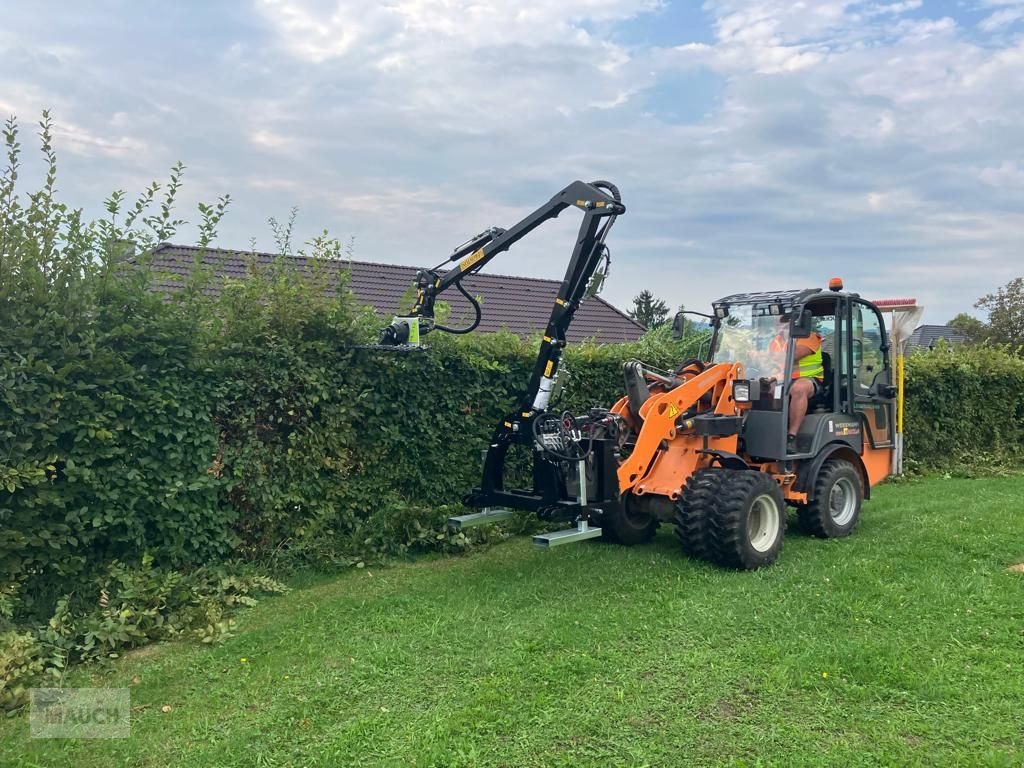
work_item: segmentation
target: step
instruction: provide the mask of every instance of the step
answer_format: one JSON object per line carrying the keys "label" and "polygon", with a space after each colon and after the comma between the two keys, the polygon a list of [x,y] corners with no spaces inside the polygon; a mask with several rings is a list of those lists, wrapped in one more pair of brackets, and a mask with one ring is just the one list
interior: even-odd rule
{"label": "step", "polygon": [[456,531],[471,527],[488,524],[512,517],[518,513],[514,510],[501,508],[484,508],[482,511],[459,516],[448,517],[447,524],[450,530]]}

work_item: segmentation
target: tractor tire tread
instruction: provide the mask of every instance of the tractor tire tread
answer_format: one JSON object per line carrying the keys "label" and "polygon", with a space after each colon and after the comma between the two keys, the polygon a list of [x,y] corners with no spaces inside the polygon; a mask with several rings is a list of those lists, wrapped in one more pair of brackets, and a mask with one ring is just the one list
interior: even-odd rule
{"label": "tractor tire tread", "polygon": [[[778,557],[783,545],[785,525],[785,504],[781,489],[778,484],[771,476],[756,470],[728,470],[721,484],[717,502],[708,527],[710,544],[714,561],[722,567],[740,570],[752,570],[772,564]],[[769,494],[775,502],[780,517],[777,541],[771,549],[763,553],[753,551],[747,539],[747,521],[752,501],[762,494]]]}
{"label": "tractor tire tread", "polygon": [[[645,524],[639,525],[629,519],[624,508],[612,512],[606,513],[603,517],[601,523],[603,539],[625,546],[632,546],[646,543],[652,540],[656,535],[660,522],[651,516]],[[628,503],[624,498],[623,504]]]}
{"label": "tractor tire tread", "polygon": [[[851,534],[859,522],[860,510],[863,500],[863,479],[859,470],[846,460],[840,459],[829,459],[822,466],[815,481],[811,501],[796,508],[799,528],[806,533],[822,539],[846,537]],[[837,478],[844,474],[850,476],[858,490],[857,509],[851,522],[847,525],[840,528],[833,523],[828,506],[831,489]]]}
{"label": "tractor tire tread", "polygon": [[709,530],[709,519],[714,513],[714,508],[722,483],[726,476],[726,470],[712,467],[701,469],[694,473],[684,486],[681,498],[676,502],[674,519],[676,535],[684,552],[692,558],[710,561],[712,553]]}

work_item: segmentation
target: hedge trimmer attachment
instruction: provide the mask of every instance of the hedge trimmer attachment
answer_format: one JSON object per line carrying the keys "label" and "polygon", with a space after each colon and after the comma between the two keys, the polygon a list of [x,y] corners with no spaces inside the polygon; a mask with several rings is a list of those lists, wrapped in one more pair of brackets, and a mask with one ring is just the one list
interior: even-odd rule
{"label": "hedge trimmer attachment", "polygon": [[[593,291],[592,280],[599,268],[606,272],[610,255],[604,241],[617,216],[625,211],[617,188],[607,181],[596,181],[591,184],[575,181],[532,213],[508,229],[493,227],[478,234],[455,248],[448,258],[435,267],[418,271],[416,278],[416,304],[407,316],[399,316],[380,333],[379,346],[410,347],[421,345],[424,337],[434,331],[467,335],[479,326],[482,314],[479,302],[462,284],[464,278],[478,272],[497,255],[510,247],[545,222],[556,217],[567,208],[574,207],[585,212],[577,243],[555,302],[545,335],[546,340],[557,342],[538,364],[542,372],[550,361],[557,368],[558,351],[564,346],[564,334],[579,304],[587,295],[588,287]],[[475,317],[468,326],[461,328],[448,327],[435,321],[434,307],[437,296],[454,286],[473,306]],[[457,266],[445,268],[457,261]]]}

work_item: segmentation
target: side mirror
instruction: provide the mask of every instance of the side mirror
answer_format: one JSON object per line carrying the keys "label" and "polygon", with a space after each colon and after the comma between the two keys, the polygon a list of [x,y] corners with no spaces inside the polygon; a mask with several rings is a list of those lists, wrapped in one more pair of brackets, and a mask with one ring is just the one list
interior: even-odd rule
{"label": "side mirror", "polygon": [[674,317],[672,327],[671,335],[673,339],[678,340],[682,339],[685,334],[686,324],[685,312],[678,312]]}
{"label": "side mirror", "polygon": [[794,319],[791,330],[791,336],[794,338],[809,338],[813,329],[813,317],[810,311],[804,309],[800,314],[798,318]]}

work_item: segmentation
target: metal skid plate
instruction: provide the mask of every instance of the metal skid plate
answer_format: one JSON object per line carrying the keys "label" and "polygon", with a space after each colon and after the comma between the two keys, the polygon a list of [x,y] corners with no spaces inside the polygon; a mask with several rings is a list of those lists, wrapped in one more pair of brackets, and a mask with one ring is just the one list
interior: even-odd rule
{"label": "metal skid plate", "polygon": [[585,522],[580,521],[575,528],[534,536],[533,543],[537,546],[547,548],[589,539],[597,538],[602,535],[602,529],[598,527],[591,527]]}
{"label": "metal skid plate", "polygon": [[463,515],[450,517],[447,522],[449,529],[456,531],[471,527],[488,524],[512,517],[517,514],[515,510],[499,508],[485,508],[480,512]]}

